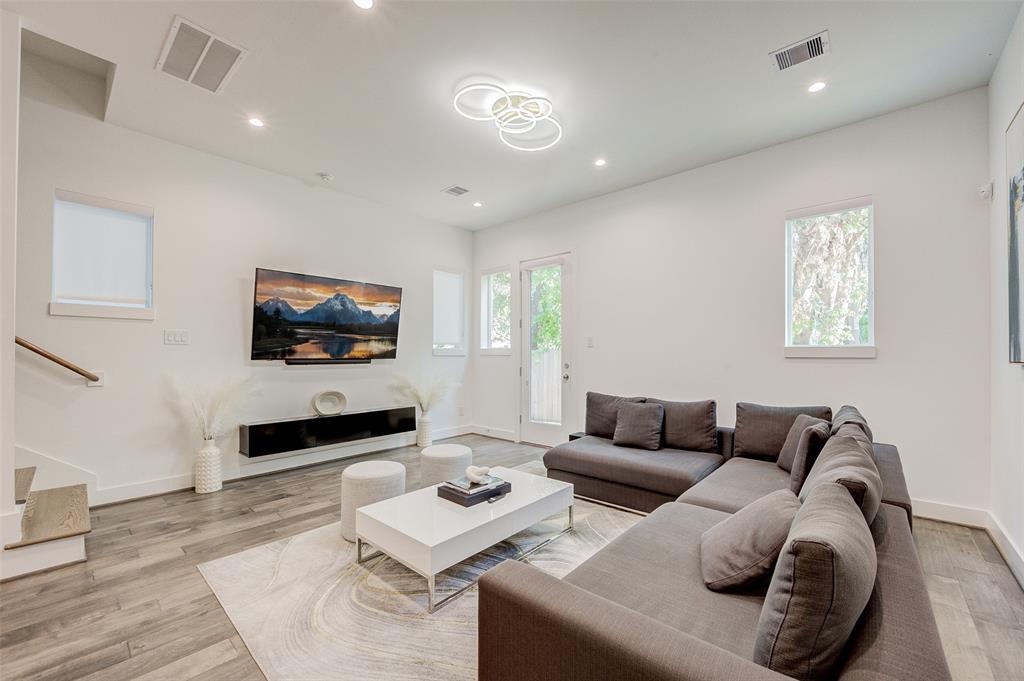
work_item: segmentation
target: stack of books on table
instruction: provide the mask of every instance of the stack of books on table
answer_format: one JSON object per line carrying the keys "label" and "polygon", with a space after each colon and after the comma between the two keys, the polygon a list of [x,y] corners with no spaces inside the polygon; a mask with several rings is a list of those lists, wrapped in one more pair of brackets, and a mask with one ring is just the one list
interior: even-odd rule
{"label": "stack of books on table", "polygon": [[464,477],[442,483],[437,488],[437,493],[439,497],[467,507],[502,497],[511,491],[511,484],[503,479],[488,475],[483,478],[481,482],[473,482]]}

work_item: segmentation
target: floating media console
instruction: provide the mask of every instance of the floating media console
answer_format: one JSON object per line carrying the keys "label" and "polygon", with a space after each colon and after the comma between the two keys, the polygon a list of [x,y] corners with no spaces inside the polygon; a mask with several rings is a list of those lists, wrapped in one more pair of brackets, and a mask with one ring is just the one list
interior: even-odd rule
{"label": "floating media console", "polygon": [[239,449],[241,454],[253,458],[291,452],[295,452],[415,431],[416,427],[415,407],[397,407],[385,409],[354,411],[331,416],[311,416],[239,425]]}

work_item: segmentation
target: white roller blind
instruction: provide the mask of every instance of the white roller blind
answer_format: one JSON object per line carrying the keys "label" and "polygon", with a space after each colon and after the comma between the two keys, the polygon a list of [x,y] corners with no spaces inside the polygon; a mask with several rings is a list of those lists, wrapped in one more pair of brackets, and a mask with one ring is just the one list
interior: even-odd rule
{"label": "white roller blind", "polygon": [[434,271],[433,341],[434,348],[438,350],[457,350],[464,347],[464,278],[462,274],[443,271]]}
{"label": "white roller blind", "polygon": [[145,208],[133,213],[109,206],[116,204],[98,199],[72,200],[68,193],[60,193],[54,203],[53,300],[57,302],[132,307],[150,307],[152,298],[152,213],[145,214]]}

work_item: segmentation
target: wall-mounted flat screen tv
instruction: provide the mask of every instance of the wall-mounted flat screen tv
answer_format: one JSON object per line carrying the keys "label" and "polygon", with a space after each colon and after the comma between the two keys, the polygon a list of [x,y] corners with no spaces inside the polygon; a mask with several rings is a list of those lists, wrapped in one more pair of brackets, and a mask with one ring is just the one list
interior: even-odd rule
{"label": "wall-mounted flat screen tv", "polygon": [[258,268],[255,277],[255,292],[251,359],[256,360],[283,360],[299,362],[363,361],[396,357],[399,327],[402,289],[397,287]]}

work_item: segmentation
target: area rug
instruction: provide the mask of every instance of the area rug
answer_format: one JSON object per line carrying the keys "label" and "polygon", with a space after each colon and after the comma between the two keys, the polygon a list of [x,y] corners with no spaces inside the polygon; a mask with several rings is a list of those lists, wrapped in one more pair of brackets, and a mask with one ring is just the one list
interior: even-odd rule
{"label": "area rug", "polygon": [[[431,615],[426,612],[426,580],[388,557],[378,557],[359,565],[355,561],[355,547],[341,537],[338,522],[203,564],[198,567],[269,681],[425,680],[438,678],[447,681],[476,679],[477,589],[472,588]],[[560,578],[638,521],[642,516],[577,499],[575,505],[574,532],[567,533],[527,557],[528,562]],[[437,576],[438,599],[476,579],[481,573],[503,561],[516,558],[566,527],[567,513],[559,514]]]}

